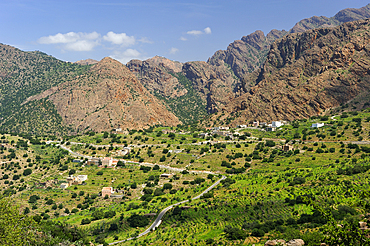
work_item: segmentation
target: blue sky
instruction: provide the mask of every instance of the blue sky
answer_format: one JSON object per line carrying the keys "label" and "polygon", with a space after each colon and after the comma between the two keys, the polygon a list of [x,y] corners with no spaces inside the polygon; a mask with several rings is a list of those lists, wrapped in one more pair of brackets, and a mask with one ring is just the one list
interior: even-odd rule
{"label": "blue sky", "polygon": [[125,63],[131,59],[145,59],[158,55],[182,62],[199,60],[206,61],[215,51],[227,48],[228,44],[257,30],[262,30],[266,35],[271,29],[288,30],[299,20],[310,17],[314,15],[331,17],[344,8],[358,8],[370,3],[362,0],[226,0],[168,1],[160,0],[133,0],[129,1],[107,0],[64,0],[60,1],[44,0],[0,0],[0,21],[2,25],[0,33],[0,43],[7,44],[25,50],[39,50],[65,61],[74,61],[90,58],[98,60],[110,56]]}

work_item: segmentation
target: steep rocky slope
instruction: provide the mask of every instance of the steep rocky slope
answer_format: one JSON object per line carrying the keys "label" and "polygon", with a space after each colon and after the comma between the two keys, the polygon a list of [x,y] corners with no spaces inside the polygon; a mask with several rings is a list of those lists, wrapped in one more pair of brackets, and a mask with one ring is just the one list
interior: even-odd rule
{"label": "steep rocky slope", "polygon": [[251,86],[250,81],[245,79],[245,76],[250,76],[249,74],[262,66],[264,63],[271,44],[276,40],[284,36],[289,33],[295,33],[323,27],[332,27],[340,25],[346,22],[370,18],[370,4],[358,9],[348,8],[340,11],[335,16],[330,18],[323,16],[318,17],[316,16],[299,21],[289,32],[285,31],[273,30],[265,36],[262,31],[257,31],[244,37],[240,40],[236,40],[228,46],[227,50],[218,50],[208,61],[208,63],[218,66],[224,63],[228,64],[232,69],[236,76],[243,81],[246,86],[247,87]]}
{"label": "steep rocky slope", "polygon": [[84,73],[89,69],[88,67],[64,62],[40,52],[25,52],[11,46],[0,44],[0,130],[8,131],[34,133],[47,134],[53,134],[54,132],[67,133],[69,130],[61,124],[61,118],[56,112],[52,104],[45,102],[33,103],[33,107],[22,105],[22,102],[29,97],[37,94],[66,81],[77,75]]}
{"label": "steep rocky slope", "polygon": [[196,90],[192,84],[182,73],[183,63],[172,61],[162,57],[157,56],[144,61],[136,60],[130,61],[127,65],[131,72],[133,72],[142,84],[154,95],[161,100],[165,102],[172,111],[182,122],[187,123],[198,120],[207,114],[206,107],[206,102],[205,98],[201,92]]}
{"label": "steep rocky slope", "polygon": [[352,8],[348,8],[340,11],[334,16],[329,18],[324,16],[314,16],[310,18],[304,19],[295,24],[295,26],[288,33],[293,33],[302,32],[313,29],[323,27],[333,27],[344,23],[363,19],[370,18],[370,4],[358,9]]}
{"label": "steep rocky slope", "polygon": [[301,33],[291,34],[273,43],[261,72],[255,82],[257,85],[251,88],[250,92],[243,95],[233,100],[221,118],[234,124],[255,120],[269,121],[274,120],[291,120],[324,113],[325,111],[348,101],[365,91],[369,91],[370,85],[370,19],[350,22],[334,28],[324,28],[312,30]]}
{"label": "steep rocky slope", "polygon": [[[131,61],[128,66],[151,93],[162,98],[173,100],[180,96],[186,96],[188,88],[186,90],[174,75],[179,71],[182,64],[182,74],[192,83],[192,87],[197,91],[203,104],[206,105],[206,110],[208,114],[217,112],[221,110],[232,100],[249,91],[255,85],[272,43],[290,33],[302,32],[308,30],[320,27],[325,27],[336,26],[348,21],[356,20],[366,18],[370,15],[370,5],[357,9],[346,9],[341,11],[333,17],[329,18],[316,16],[300,21],[289,31],[281,30],[273,30],[266,35],[261,31],[257,31],[231,43],[226,50],[218,50],[212,57],[208,59],[207,63],[199,62],[176,63],[160,57],[155,57],[144,62],[138,61]],[[185,113],[181,120],[185,122],[188,116]],[[177,105],[175,102],[170,105]],[[191,119],[198,119],[196,116]]]}
{"label": "steep rocky slope", "polygon": [[161,57],[157,56],[144,61],[136,60],[131,60],[128,64],[127,62],[127,67],[133,72],[140,81],[147,89],[151,91],[155,91],[164,97],[169,98],[176,98],[182,96],[188,92],[173,74],[181,72],[182,67],[182,63],[177,62]]}
{"label": "steep rocky slope", "polygon": [[240,85],[239,81],[227,67],[222,65],[220,66],[214,66],[204,62],[188,62],[184,64],[183,69],[183,73],[192,83],[193,88],[201,93],[201,98],[206,102],[207,110],[209,114],[216,112],[223,108],[232,99],[240,92]]}
{"label": "steep rocky slope", "polygon": [[104,131],[119,127],[131,129],[136,129],[158,124],[165,125],[174,126],[181,123],[175,115],[168,111],[162,103],[147,91],[126,66],[117,61],[110,58],[105,58],[92,67],[90,71],[74,78],[31,99],[29,101],[37,100],[46,97],[54,104],[57,111],[61,116],[64,124],[72,128],[77,132],[89,129],[96,131]]}

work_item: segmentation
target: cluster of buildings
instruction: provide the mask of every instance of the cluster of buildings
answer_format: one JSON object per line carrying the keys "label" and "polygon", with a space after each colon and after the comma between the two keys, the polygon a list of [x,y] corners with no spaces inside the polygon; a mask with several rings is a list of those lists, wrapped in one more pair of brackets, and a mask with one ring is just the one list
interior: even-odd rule
{"label": "cluster of buildings", "polygon": [[265,122],[254,121],[252,124],[253,127],[260,127],[265,128],[266,131],[276,131],[279,127],[283,126],[286,122],[278,121],[273,121],[271,122],[273,123],[269,124]]}
{"label": "cluster of buildings", "polygon": [[[119,160],[115,159],[111,157],[105,157],[103,158],[92,158],[87,161],[87,164],[92,165],[97,165],[98,167],[102,167],[113,168],[117,166]],[[123,162],[125,162],[124,160]]]}
{"label": "cluster of buildings", "polygon": [[88,179],[88,176],[86,175],[80,175],[76,176],[70,175],[72,176],[67,177],[66,180],[67,183],[62,183],[60,186],[60,188],[64,189],[69,187],[70,186],[75,185],[79,185],[84,184],[82,183]]}
{"label": "cluster of buildings", "polygon": [[207,129],[205,130],[211,130],[211,132],[201,133],[199,135],[200,137],[204,137],[205,138],[209,136],[216,135],[222,136],[226,137],[227,136],[231,138],[232,140],[233,136],[233,133],[228,130],[231,128],[227,127],[220,126],[220,127],[205,128]]}

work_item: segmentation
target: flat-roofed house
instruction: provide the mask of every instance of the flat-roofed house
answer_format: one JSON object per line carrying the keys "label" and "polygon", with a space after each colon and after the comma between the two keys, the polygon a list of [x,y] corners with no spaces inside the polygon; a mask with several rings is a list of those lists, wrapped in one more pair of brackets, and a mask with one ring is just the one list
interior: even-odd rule
{"label": "flat-roofed house", "polygon": [[105,197],[107,195],[108,197],[112,197],[111,196],[114,192],[112,187],[103,187],[102,190],[102,197]]}

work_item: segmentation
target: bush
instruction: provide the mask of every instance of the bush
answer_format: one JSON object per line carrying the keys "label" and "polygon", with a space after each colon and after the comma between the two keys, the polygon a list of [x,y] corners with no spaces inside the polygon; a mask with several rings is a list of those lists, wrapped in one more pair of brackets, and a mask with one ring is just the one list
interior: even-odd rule
{"label": "bush", "polygon": [[316,151],[316,153],[324,153],[324,150],[320,148],[319,147]]}
{"label": "bush", "polygon": [[247,233],[243,230],[239,228],[228,226],[226,226],[224,230],[225,234],[226,232],[226,237],[231,240],[239,240],[239,239],[243,240],[247,237]]}
{"label": "bush", "polygon": [[274,147],[275,146],[275,142],[271,140],[266,140],[265,146],[266,145],[268,147]]}
{"label": "bush", "polygon": [[159,165],[154,165],[153,170],[159,170],[159,168],[160,170]]}
{"label": "bush", "polygon": [[109,228],[109,231],[114,231],[118,230],[118,225],[116,223],[112,223]]}
{"label": "bush", "polygon": [[164,190],[169,189],[169,190],[172,189],[173,185],[172,187],[172,184],[168,183],[165,183],[163,186],[163,188]]}
{"label": "bush", "polygon": [[25,169],[23,172],[23,176],[27,176],[31,174],[32,174],[32,170],[28,168],[29,169]]}
{"label": "bush", "polygon": [[72,169],[69,171],[69,175],[72,175],[76,173],[76,170],[75,169]]}
{"label": "bush", "polygon": [[128,224],[129,222],[130,227],[144,227],[148,225],[149,223],[149,219],[147,217],[136,214],[132,214],[127,220]]}
{"label": "bush", "polygon": [[83,225],[90,224],[91,222],[91,220],[87,218],[83,219],[82,218],[81,225]]}

